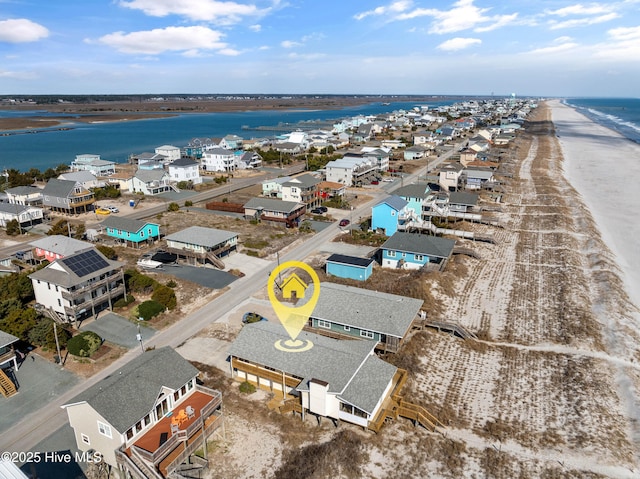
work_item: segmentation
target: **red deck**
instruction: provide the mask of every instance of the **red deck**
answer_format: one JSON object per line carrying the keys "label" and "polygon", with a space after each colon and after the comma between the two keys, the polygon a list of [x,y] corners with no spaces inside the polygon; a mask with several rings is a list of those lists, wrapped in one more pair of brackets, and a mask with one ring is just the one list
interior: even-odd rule
{"label": "red deck", "polygon": [[[163,433],[165,433],[167,438],[171,438],[171,416],[165,416],[145,434],[136,441],[134,445],[153,454],[161,445],[160,441]],[[200,391],[196,390],[172,409],[173,415],[177,414],[181,409],[185,409],[190,405],[195,411],[195,416],[182,423],[179,428],[181,431],[185,430],[193,423],[200,420],[201,410],[205,405],[212,401],[215,397]]]}

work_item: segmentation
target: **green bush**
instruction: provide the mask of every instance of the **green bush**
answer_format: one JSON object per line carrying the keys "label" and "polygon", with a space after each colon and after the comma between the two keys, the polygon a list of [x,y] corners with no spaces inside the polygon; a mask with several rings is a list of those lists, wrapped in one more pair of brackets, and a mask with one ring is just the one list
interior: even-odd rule
{"label": "green bush", "polygon": [[188,200],[186,201],[185,202],[185,207],[191,207],[193,206],[193,202],[189,200]]}
{"label": "green bush", "polygon": [[173,288],[177,287],[177,283],[173,280],[169,280],[166,284],[167,287],[172,288]]}
{"label": "green bush", "polygon": [[168,204],[167,211],[172,212],[179,211],[180,207],[177,202],[172,202]]}
{"label": "green bush", "polygon": [[247,394],[251,394],[255,392],[256,390],[256,386],[247,381],[245,381],[240,384],[239,388],[240,392]]}
{"label": "green bush", "polygon": [[128,294],[125,300],[125,297],[121,298],[114,303],[113,307],[117,309],[119,308],[123,308],[134,302],[135,300],[134,296],[130,294]]}
{"label": "green bush", "polygon": [[171,310],[175,309],[177,302],[176,296],[174,291],[170,287],[163,285],[157,285],[154,289],[151,299],[159,303],[168,309]]}
{"label": "green bush", "polygon": [[102,343],[102,339],[95,333],[91,331],[85,331],[69,339],[67,344],[67,348],[70,354],[81,357],[89,357],[99,349]]}
{"label": "green bush", "polygon": [[151,293],[156,286],[158,284],[156,280],[135,270],[127,270],[124,275],[128,277],[127,283],[129,291],[138,293],[145,294]]}
{"label": "green bush", "polygon": [[106,257],[112,260],[116,260],[117,258],[117,253],[115,249],[111,247],[104,245],[96,245],[96,249]]}
{"label": "green bush", "polygon": [[6,231],[7,235],[11,236],[15,236],[20,234],[21,230],[20,226],[17,220],[14,219],[9,221],[6,224]]}
{"label": "green bush", "polygon": [[165,306],[153,300],[149,300],[142,303],[138,306],[138,315],[146,321],[151,319],[165,310]]}

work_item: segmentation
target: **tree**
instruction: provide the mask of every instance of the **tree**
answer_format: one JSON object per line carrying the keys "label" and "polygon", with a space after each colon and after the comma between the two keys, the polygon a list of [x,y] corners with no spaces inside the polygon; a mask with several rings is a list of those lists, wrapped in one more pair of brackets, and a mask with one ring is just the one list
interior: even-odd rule
{"label": "tree", "polygon": [[161,304],[169,310],[173,310],[177,305],[177,301],[175,293],[171,288],[165,285],[158,284],[154,289],[151,299]]}
{"label": "tree", "polygon": [[47,232],[47,235],[60,235],[67,236],[69,232],[70,226],[67,220],[63,219],[59,219]]}
{"label": "tree", "polygon": [[8,221],[6,225],[6,233],[10,236],[15,236],[20,234],[21,232],[21,228],[19,222],[15,219]]}
{"label": "tree", "polygon": [[165,306],[153,300],[149,300],[142,303],[138,306],[138,311],[139,317],[142,317],[145,321],[151,319],[165,310]]}
{"label": "tree", "polygon": [[117,258],[117,253],[115,249],[111,247],[104,245],[98,244],[100,245],[96,245],[96,249],[106,257],[112,260],[116,260]]}
{"label": "tree", "polygon": [[49,349],[53,349],[57,347],[56,343],[55,332],[57,330],[58,343],[61,348],[66,348],[68,341],[71,337],[71,333],[63,327],[61,326],[54,328],[54,323],[52,319],[47,317],[40,317],[33,328],[28,333],[28,338],[30,343],[36,345]]}
{"label": "tree", "polygon": [[70,354],[81,357],[89,357],[99,349],[102,343],[102,339],[94,331],[85,331],[68,340],[67,347]]}
{"label": "tree", "polygon": [[75,228],[75,230],[73,234],[73,238],[78,239],[83,239],[85,235],[86,231],[86,227],[84,223],[79,223]]}
{"label": "tree", "polygon": [[20,340],[28,341],[28,333],[36,324],[37,312],[31,308],[25,308],[27,309],[13,310],[4,318],[0,322],[0,329],[19,338]]}

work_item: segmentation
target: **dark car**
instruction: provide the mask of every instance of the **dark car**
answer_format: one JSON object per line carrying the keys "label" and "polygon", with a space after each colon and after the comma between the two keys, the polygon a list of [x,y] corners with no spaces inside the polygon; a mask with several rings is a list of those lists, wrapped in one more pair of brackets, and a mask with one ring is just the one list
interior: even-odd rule
{"label": "dark car", "polygon": [[345,227],[349,225],[350,223],[351,222],[347,219],[343,219],[339,222],[339,226],[341,227]]}
{"label": "dark car", "polygon": [[317,208],[319,210],[324,213],[328,212],[328,208],[324,206],[321,206]]}
{"label": "dark car", "polygon": [[319,215],[323,214],[323,210],[322,212],[321,208],[315,208],[311,210],[312,215],[313,214],[317,214]]}
{"label": "dark car", "polygon": [[253,312],[245,312],[242,318],[242,323],[245,324],[249,324],[262,321],[269,321],[264,317],[257,313]]}

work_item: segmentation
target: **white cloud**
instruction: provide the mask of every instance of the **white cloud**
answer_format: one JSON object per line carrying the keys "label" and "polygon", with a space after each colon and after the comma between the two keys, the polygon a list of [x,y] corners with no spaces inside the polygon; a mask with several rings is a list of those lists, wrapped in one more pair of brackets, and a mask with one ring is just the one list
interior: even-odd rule
{"label": "white cloud", "polygon": [[460,50],[465,49],[473,45],[480,44],[482,43],[480,39],[470,38],[453,38],[442,43],[435,48],[445,51],[456,51]]}
{"label": "white cloud", "polygon": [[230,56],[237,56],[241,54],[241,52],[235,49],[229,48],[223,48],[217,51],[217,53],[221,55]]}
{"label": "white cloud", "polygon": [[579,4],[573,5],[557,9],[558,10],[546,10],[545,13],[562,17],[573,15],[598,15],[612,12],[612,9],[610,5],[606,5],[595,3],[591,3],[587,5]]}
{"label": "white cloud", "polygon": [[219,41],[224,36],[219,32],[200,26],[191,26],[189,27],[173,27],[128,33],[116,32],[99,38],[99,42],[112,47],[123,53],[140,54],[149,54],[153,55],[171,51],[216,50],[227,48],[227,44]]}
{"label": "white cloud", "polygon": [[6,20],[0,21],[0,42],[17,43],[35,42],[49,36],[49,32],[47,28],[39,24],[27,19],[10,19]]}
{"label": "white cloud", "polygon": [[640,26],[635,27],[621,27],[612,29],[607,32],[611,41],[596,45],[594,49],[594,56],[600,58],[607,60],[629,63],[631,59],[635,59],[640,58]]}
{"label": "white cloud", "polygon": [[243,17],[264,15],[268,10],[259,10],[255,5],[238,3],[230,1],[202,0],[120,0],[119,4],[124,7],[136,10],[140,10],[149,16],[160,17],[164,17],[172,14],[182,16],[194,21],[208,21],[223,24],[234,24],[240,22]]}
{"label": "white cloud", "polygon": [[260,32],[262,28],[263,27],[259,24],[257,24],[249,26],[249,29],[255,32]]}
{"label": "white cloud", "polygon": [[547,47],[543,47],[526,52],[530,54],[545,55],[563,52],[574,49],[574,48],[578,47],[578,44],[573,42],[567,42]]}
{"label": "white cloud", "polygon": [[17,79],[25,80],[32,79],[36,78],[36,75],[32,72],[22,72],[10,71],[0,70],[0,78]]}
{"label": "white cloud", "polygon": [[407,0],[402,0],[391,3],[387,6],[381,6],[374,9],[356,14],[354,17],[357,20],[361,20],[369,16],[378,16],[393,13],[397,13],[402,12],[406,10],[412,6],[412,2]]}
{"label": "white cloud", "polygon": [[290,48],[294,48],[302,45],[301,43],[293,41],[287,40],[280,42],[281,47],[289,49]]}
{"label": "white cloud", "polygon": [[403,20],[410,20],[423,17],[432,17],[434,21],[430,24],[429,33],[442,34],[447,34],[469,29],[474,29],[479,32],[493,30],[514,22],[519,14],[500,15],[490,16],[485,14],[491,9],[487,8],[480,8],[474,5],[474,0],[458,0],[450,10],[443,10],[424,8],[417,8],[410,11],[404,10],[394,17],[390,17],[390,20],[402,21]]}
{"label": "white cloud", "polygon": [[607,14],[595,17],[587,17],[562,21],[563,22],[552,21],[549,23],[551,30],[557,29],[570,28],[586,26],[607,22],[615,19],[620,17],[620,15],[614,12],[612,12]]}

